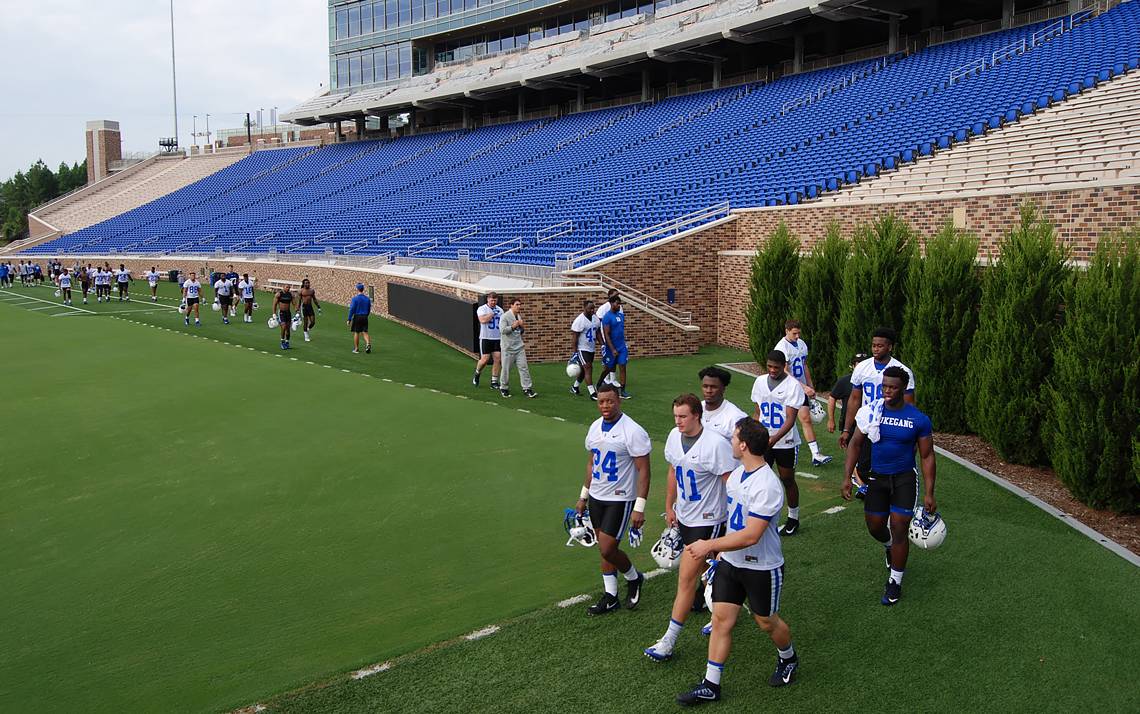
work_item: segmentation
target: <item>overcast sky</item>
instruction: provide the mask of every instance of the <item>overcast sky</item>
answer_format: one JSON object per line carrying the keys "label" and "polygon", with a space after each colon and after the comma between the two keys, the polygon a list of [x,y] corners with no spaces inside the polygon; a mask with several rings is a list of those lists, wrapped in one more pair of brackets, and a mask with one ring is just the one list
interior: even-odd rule
{"label": "overcast sky", "polygon": [[[87,120],[107,119],[121,122],[124,152],[154,152],[159,138],[173,135],[169,0],[0,0],[0,181],[42,158],[53,170],[61,161],[80,162],[85,158],[84,128]],[[184,146],[191,144],[192,116],[197,114],[199,131],[204,130],[205,114],[211,114],[211,127],[240,127],[245,113],[264,108],[267,123],[271,106],[282,112],[317,93],[327,80],[327,0],[174,0],[178,82],[179,142]]]}

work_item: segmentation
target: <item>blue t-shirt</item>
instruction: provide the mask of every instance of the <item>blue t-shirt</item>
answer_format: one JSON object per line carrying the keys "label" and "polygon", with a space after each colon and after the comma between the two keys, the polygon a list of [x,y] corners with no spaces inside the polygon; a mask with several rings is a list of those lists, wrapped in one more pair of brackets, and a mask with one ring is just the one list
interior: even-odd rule
{"label": "blue t-shirt", "polygon": [[884,404],[879,428],[880,440],[871,445],[871,469],[877,474],[895,474],[911,471],[914,467],[914,451],[918,438],[932,436],[932,424],[929,417],[909,403],[894,411]]}
{"label": "blue t-shirt", "polygon": [[352,298],[348,310],[348,315],[349,319],[355,316],[366,316],[370,314],[371,306],[371,301],[364,293],[359,293]]}
{"label": "blue t-shirt", "polygon": [[608,326],[610,330],[609,337],[612,346],[616,351],[625,348],[624,331],[624,314],[619,311],[612,310],[604,315],[601,321],[603,327]]}

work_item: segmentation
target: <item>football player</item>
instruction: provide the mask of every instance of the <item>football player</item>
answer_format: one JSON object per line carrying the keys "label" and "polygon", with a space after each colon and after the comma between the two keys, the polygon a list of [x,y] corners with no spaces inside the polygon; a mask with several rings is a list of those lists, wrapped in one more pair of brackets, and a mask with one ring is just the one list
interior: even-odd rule
{"label": "football player", "polygon": [[120,264],[119,269],[114,272],[117,284],[119,301],[130,301],[129,290],[129,285],[132,279],[130,271],[125,268],[125,265]]}
{"label": "football player", "polygon": [[182,297],[186,307],[186,311],[184,317],[184,324],[188,326],[191,312],[193,312],[196,326],[200,326],[200,309],[201,283],[197,280],[196,273],[191,272],[189,276],[182,284]]}
{"label": "football player", "polygon": [[805,400],[798,412],[798,419],[812,454],[812,464],[817,467],[831,462],[833,458],[821,452],[816,441],[810,413],[811,400],[816,395],[808,362],[808,345],[801,338],[801,323],[797,320],[792,319],[785,322],[785,336],[776,344],[775,349],[784,353],[787,359],[786,371],[800,383],[805,393]]}
{"label": "football player", "polygon": [[710,366],[701,370],[698,375],[701,380],[701,389],[704,400],[702,404],[702,425],[723,437],[726,442],[730,442],[737,423],[747,415],[734,404],[725,398],[725,392],[731,381],[731,373],[719,367]]}
{"label": "football player", "polygon": [[765,427],[770,435],[769,448],[764,456],[767,463],[775,467],[784,486],[788,508],[788,518],[779,530],[780,535],[793,536],[799,532],[799,495],[795,475],[800,439],[796,426],[796,416],[804,401],[804,392],[800,383],[786,372],[786,355],[779,350],[772,350],[767,354],[766,365],[767,373],[758,377],[754,384],[751,395],[752,402],[756,405],[753,417]]}
{"label": "football player", "polygon": [[650,454],[652,446],[647,432],[630,417],[622,413],[620,393],[613,385],[603,384],[598,387],[597,402],[600,416],[589,428],[585,441],[588,457],[584,484],[575,509],[580,516],[588,509],[597,536],[601,559],[601,568],[604,591],[598,602],[588,608],[589,615],[601,615],[620,609],[617,573],[621,573],[627,583],[626,607],[633,610],[638,605],[645,576],[637,571],[627,554],[621,550],[620,544],[628,526],[640,530],[644,523],[644,516],[650,481]]}
{"label": "football player", "polygon": [[480,326],[480,357],[477,362],[472,380],[474,386],[479,386],[482,370],[490,360],[492,363],[492,372],[491,389],[499,390],[499,377],[501,369],[501,334],[499,324],[504,310],[498,306],[498,294],[492,291],[487,293],[485,304],[479,307],[476,313]]}
{"label": "football player", "polygon": [[244,312],[242,320],[246,323],[252,323],[252,316],[254,304],[254,284],[247,273],[241,276],[241,280],[237,285],[243,305]]}
{"label": "football player", "polygon": [[582,373],[573,383],[570,390],[573,395],[580,395],[580,386],[584,381],[591,399],[596,400],[596,389],[593,384],[592,369],[600,325],[599,319],[595,314],[595,306],[593,300],[586,299],[584,303],[582,312],[575,318],[571,326],[572,340],[572,349],[577,356]]}
{"label": "football player", "polygon": [[62,298],[63,304],[68,305],[72,304],[72,277],[66,268],[63,268],[61,272],[56,279]]}
{"label": "football player", "polygon": [[918,500],[918,473],[914,466],[914,455],[916,448],[921,461],[924,484],[923,506],[929,514],[938,511],[934,495],[936,471],[930,418],[904,399],[911,374],[898,365],[885,368],[880,380],[883,397],[866,407],[869,419],[866,432],[861,428],[855,430],[845,461],[845,474],[841,494],[845,500],[852,500],[851,474],[856,465],[863,443],[870,443],[870,470],[862,472],[868,487],[864,500],[865,523],[871,536],[884,546],[886,563],[890,573],[881,601],[883,606],[893,606],[901,597],[901,587],[909,551],[908,531]]}
{"label": "football player", "polygon": [[147,281],[151,291],[151,296],[152,302],[157,302],[157,289],[160,278],[160,276],[155,266],[152,266],[150,270],[145,273],[144,276]]}
{"label": "football player", "polygon": [[626,399],[633,398],[628,392],[628,348],[625,335],[625,314],[621,306],[622,301],[619,294],[613,292],[608,301],[610,308],[600,319],[601,331],[604,337],[603,356],[603,371],[598,383],[600,385],[616,372],[619,380],[613,385],[619,388],[621,398]]}
{"label": "football player", "polygon": [[733,628],[746,598],[757,626],[769,635],[778,652],[777,666],[768,681],[774,687],[790,685],[799,666],[789,627],[778,614],[782,591],[784,561],[780,538],[770,526],[782,509],[784,488],[762,455],[768,452],[768,431],[754,419],[746,418],[739,423],[732,442],[733,454],[742,464],[734,469],[727,480],[728,534],[718,538],[698,541],[687,546],[684,558],[700,563],[714,553],[719,553],[712,580],[713,630],[710,638],[705,676],[702,682],[691,690],[678,695],[677,701],[685,706],[720,700],[723,669],[731,649]]}
{"label": "football player", "polygon": [[296,297],[287,285],[276,292],[272,308],[272,312],[278,315],[280,331],[280,344],[282,351],[290,348],[292,314]]}
{"label": "football player", "polygon": [[222,320],[223,324],[229,325],[229,318],[232,306],[234,285],[229,279],[222,274],[212,286],[215,294],[215,298],[221,307]]}
{"label": "football player", "polygon": [[[674,429],[669,434],[664,449],[665,457],[673,471],[673,478],[666,481],[665,518],[668,525],[679,529],[682,541],[686,546],[694,542],[719,538],[725,533],[726,505],[725,480],[737,465],[730,442],[702,425],[702,408],[700,400],[694,394],[683,394],[673,400]],[[679,564],[677,590],[667,630],[658,642],[643,651],[646,655],[657,662],[671,658],[679,634],[694,605],[695,595],[703,603],[703,593],[697,595],[697,584],[703,561],[682,557]]]}
{"label": "football player", "polygon": [[302,314],[302,325],[304,340],[307,342],[311,340],[309,332],[315,325],[315,316],[314,307],[318,312],[321,308],[319,301],[317,300],[315,291],[311,286],[309,278],[304,278],[299,292],[300,306]]}

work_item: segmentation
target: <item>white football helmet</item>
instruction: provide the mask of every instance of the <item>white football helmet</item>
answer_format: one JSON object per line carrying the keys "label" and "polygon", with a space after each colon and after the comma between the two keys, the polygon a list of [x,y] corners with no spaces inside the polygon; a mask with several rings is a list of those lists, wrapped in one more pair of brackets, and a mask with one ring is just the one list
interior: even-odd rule
{"label": "white football helmet", "polygon": [[188,312],[188,308],[186,302],[181,302],[178,308],[179,313],[184,315]]}
{"label": "white football helmet", "polygon": [[947,526],[939,513],[929,513],[921,505],[915,512],[909,527],[909,539],[915,545],[923,549],[931,550],[940,546],[945,540],[947,533]]}
{"label": "white football helmet", "polygon": [[216,298],[215,300],[212,304],[212,310],[216,312],[221,311],[221,307],[220,303]]}
{"label": "white football helmet", "polygon": [[678,527],[666,528],[651,550],[652,556],[660,567],[669,570],[677,569],[684,547]]}
{"label": "white football helmet", "polygon": [[302,322],[302,318],[300,313],[296,313],[292,318],[291,323],[291,328],[294,332],[300,330]]}
{"label": "white football helmet", "polygon": [[61,293],[61,291],[60,289],[56,289],[54,292],[54,297],[60,297]]}
{"label": "white football helmet", "polygon": [[257,310],[258,308],[258,304],[255,300],[252,305],[253,310]]}
{"label": "white football helmet", "polygon": [[825,421],[827,416],[824,404],[819,400],[814,398],[810,400],[810,405],[809,405],[811,421],[815,424],[819,424]]}
{"label": "white football helmet", "polygon": [[574,509],[566,508],[564,516],[564,527],[569,536],[566,546],[572,546],[576,543],[586,547],[594,547],[597,543],[597,537],[590,518],[588,508],[580,517]]}
{"label": "white football helmet", "polygon": [[575,362],[569,362],[566,367],[566,373],[569,378],[574,379],[579,379],[582,375],[582,369],[580,365]]}
{"label": "white football helmet", "polygon": [[269,316],[267,323],[270,329],[274,329],[278,328],[280,324],[278,318],[276,314]]}

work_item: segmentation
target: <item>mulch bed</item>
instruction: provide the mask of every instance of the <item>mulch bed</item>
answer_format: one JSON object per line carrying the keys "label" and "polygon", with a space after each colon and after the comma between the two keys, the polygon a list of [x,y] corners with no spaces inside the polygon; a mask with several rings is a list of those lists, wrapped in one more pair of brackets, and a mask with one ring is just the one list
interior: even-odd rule
{"label": "mulch bed", "polygon": [[[1140,515],[1122,515],[1090,508],[1073,497],[1051,469],[1010,464],[1002,460],[995,450],[978,436],[935,433],[936,445],[983,468],[1015,485],[1123,546],[1134,553],[1140,555]],[[759,375],[762,371],[756,362],[743,362],[724,365],[747,373]],[[818,395],[826,399],[827,394],[822,392]]]}

